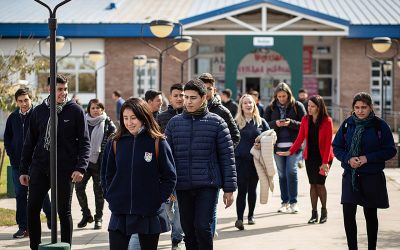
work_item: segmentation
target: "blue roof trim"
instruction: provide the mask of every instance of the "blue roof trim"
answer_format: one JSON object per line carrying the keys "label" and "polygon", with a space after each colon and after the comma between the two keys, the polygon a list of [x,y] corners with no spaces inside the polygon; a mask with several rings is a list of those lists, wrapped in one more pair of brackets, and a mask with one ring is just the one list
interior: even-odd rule
{"label": "blue roof trim", "polygon": [[400,38],[400,25],[351,25],[349,28],[349,34],[348,38],[364,38],[383,37]]}
{"label": "blue roof trim", "polygon": [[180,20],[183,25],[203,20],[215,16],[223,14],[243,8],[263,3],[266,3],[297,12],[310,16],[328,21],[342,25],[349,26],[350,22],[347,20],[328,15],[318,12],[314,11],[294,5],[286,3],[276,0],[252,0],[233,5],[219,9],[195,16],[187,18]]}
{"label": "blue roof trim", "polygon": [[[142,37],[141,32],[142,24],[64,24],[62,23],[58,25],[57,34],[70,38],[106,38],[129,37]],[[47,37],[49,34],[48,24],[45,23],[41,24],[20,23],[18,24],[0,24],[0,37],[7,38],[18,38],[31,37],[38,38]],[[149,28],[148,24],[144,24],[143,31],[143,37],[154,37]],[[170,37],[179,36],[179,28],[176,25]]]}

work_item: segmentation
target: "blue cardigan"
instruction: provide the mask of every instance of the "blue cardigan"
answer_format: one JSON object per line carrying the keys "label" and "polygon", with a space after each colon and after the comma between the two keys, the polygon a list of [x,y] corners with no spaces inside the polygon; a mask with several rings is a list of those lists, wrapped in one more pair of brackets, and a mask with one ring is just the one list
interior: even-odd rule
{"label": "blue cardigan", "polygon": [[[366,127],[362,137],[362,148],[361,155],[365,155],[367,159],[367,163],[357,169],[357,173],[377,173],[381,171],[385,168],[385,162],[395,156],[397,152],[391,130],[385,121],[377,117],[374,117],[379,121],[373,121]],[[352,156],[349,153],[351,143],[355,129],[355,123],[352,117],[348,117],[343,123],[337,132],[332,144],[335,157],[341,162],[341,166],[346,170],[350,172],[351,168],[348,162]],[[374,122],[379,122],[380,131],[374,126]],[[344,135],[343,131],[344,124],[347,124],[347,130]]]}
{"label": "blue cardigan", "polygon": [[147,130],[142,130],[136,137],[129,134],[123,136],[116,142],[116,157],[114,154],[111,139],[107,144],[104,153],[101,172],[101,181],[105,199],[108,201],[111,212],[117,214],[151,216],[158,215],[161,211],[161,206],[164,201],[165,203],[173,191],[176,183],[176,175],[173,157],[168,143],[164,140],[159,140],[159,155],[157,160],[155,154],[155,140],[147,132]]}

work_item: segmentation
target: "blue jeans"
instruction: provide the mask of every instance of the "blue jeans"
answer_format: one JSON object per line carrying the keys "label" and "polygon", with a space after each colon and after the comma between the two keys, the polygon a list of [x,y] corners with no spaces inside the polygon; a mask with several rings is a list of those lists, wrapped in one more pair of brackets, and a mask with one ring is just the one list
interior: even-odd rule
{"label": "blue jeans", "polygon": [[[166,205],[166,209],[168,216],[170,222],[172,227],[171,238],[172,242],[177,243],[182,241],[184,236],[184,234],[181,226],[179,208],[178,201],[174,201],[176,202],[167,202]],[[176,198],[176,193],[174,193],[174,194]]]}
{"label": "blue jeans", "polygon": [[198,189],[186,190],[178,190],[177,195],[180,207],[180,211],[181,223],[185,236],[184,238],[186,249],[192,249],[213,250],[213,238],[211,228],[213,217],[214,209],[218,192],[218,188],[196,188]]}
{"label": "blue jeans", "polygon": [[215,204],[213,214],[213,221],[211,226],[212,232],[213,237],[214,237],[216,230],[216,225],[218,220],[217,217],[217,208],[219,196],[220,190],[219,188],[218,191]]}
{"label": "blue jeans", "polygon": [[[20,230],[27,230],[27,201],[28,187],[20,184],[20,180],[19,179],[20,175],[19,168],[14,166],[12,166],[12,174],[14,189],[16,197],[16,221]],[[45,213],[47,218],[50,219],[51,217],[51,206],[49,196],[47,195],[43,203],[43,210]]]}
{"label": "blue jeans", "polygon": [[138,234],[132,234],[129,242],[128,250],[141,250]]}
{"label": "blue jeans", "polygon": [[289,156],[281,156],[274,154],[274,158],[276,162],[279,178],[279,182],[281,193],[281,197],[282,203],[288,203],[290,204],[297,203],[298,187],[297,163],[301,158],[301,153],[298,152],[294,154]]}

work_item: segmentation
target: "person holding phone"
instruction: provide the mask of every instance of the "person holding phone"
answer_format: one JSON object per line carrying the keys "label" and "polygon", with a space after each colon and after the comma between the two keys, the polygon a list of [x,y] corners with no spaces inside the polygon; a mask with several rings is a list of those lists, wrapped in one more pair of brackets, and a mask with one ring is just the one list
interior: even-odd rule
{"label": "person holding phone", "polygon": [[296,152],[301,146],[304,140],[306,140],[305,149],[303,155],[305,160],[307,173],[310,186],[310,194],[312,209],[312,214],[308,223],[313,224],[318,222],[318,214],[317,209],[318,197],[321,202],[321,216],[319,222],[321,224],[327,222],[327,211],[326,207],[327,195],[325,184],[326,177],[334,157],[331,143],[333,131],[333,123],[331,118],[329,117],[326,106],[322,97],[318,95],[311,97],[308,102],[308,115],[303,117],[300,126],[300,130],[297,139],[288,151],[284,152],[277,152],[278,155],[283,156],[288,156],[296,153]]}
{"label": "person holding phone", "polygon": [[[301,120],[306,113],[303,104],[294,99],[291,89],[287,84],[282,82],[278,84],[274,92],[273,98],[270,104],[265,111],[265,119],[268,123],[271,129],[274,129],[277,135],[277,141],[274,148],[274,152],[288,151],[296,139],[299,131]],[[279,177],[279,182],[281,194],[281,206],[277,212],[290,213],[299,213],[299,208],[297,204],[298,187],[297,164],[301,157],[301,151],[299,150],[291,155],[283,156],[274,153],[274,158],[276,163]]]}

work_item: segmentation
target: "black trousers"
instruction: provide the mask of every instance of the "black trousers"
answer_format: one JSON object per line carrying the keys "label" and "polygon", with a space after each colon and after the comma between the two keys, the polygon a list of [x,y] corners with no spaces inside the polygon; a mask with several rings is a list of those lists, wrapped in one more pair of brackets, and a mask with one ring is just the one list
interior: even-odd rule
{"label": "black trousers", "polygon": [[96,210],[95,219],[98,220],[102,218],[103,214],[104,202],[103,193],[101,185],[100,175],[100,171],[97,164],[89,163],[89,166],[81,182],[75,184],[76,195],[79,203],[81,207],[81,209],[83,216],[91,216],[91,212],[89,208],[88,203],[86,192],[86,188],[87,184],[91,177],[93,181],[93,188],[95,200],[95,206]]}
{"label": "black trousers", "polygon": [[[243,215],[245,210],[246,204],[246,195],[247,197],[247,201],[249,206],[248,213],[248,217],[254,216],[254,211],[256,204],[257,195],[256,190],[259,179],[257,173],[254,171],[248,171],[248,173],[242,173],[238,171],[237,181],[238,187],[238,192],[236,201],[237,219],[243,221]],[[253,166],[248,166],[251,167]]]}
{"label": "black trousers", "polygon": [[[132,235],[126,235],[118,231],[109,231],[110,250],[123,250],[128,249],[129,243],[131,236]],[[139,234],[138,233],[141,250],[157,250],[158,243],[160,234]]]}
{"label": "black trousers", "polygon": [[[31,249],[36,250],[41,242],[41,228],[40,213],[44,199],[50,188],[50,176],[32,169],[29,182],[28,206],[27,216],[28,214],[28,224]],[[71,179],[71,175],[59,172],[57,178],[58,212],[61,228],[61,242],[65,242],[71,244],[72,240],[72,234],[73,226],[71,214],[71,206],[73,186]]]}
{"label": "black trousers", "polygon": [[[357,228],[356,219],[357,205],[353,204],[343,204],[343,209],[344,223],[347,239],[348,246],[349,250],[358,250],[357,239]],[[368,240],[368,250],[374,250],[376,249],[378,229],[378,225],[377,208],[364,208],[364,214],[366,221]]]}

